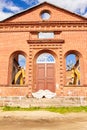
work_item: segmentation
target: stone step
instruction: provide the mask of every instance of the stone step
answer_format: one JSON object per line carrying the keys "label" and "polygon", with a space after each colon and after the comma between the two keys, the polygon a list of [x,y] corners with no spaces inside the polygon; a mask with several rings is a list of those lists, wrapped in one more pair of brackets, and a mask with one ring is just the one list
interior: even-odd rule
{"label": "stone step", "polygon": [[47,98],[43,98],[39,99],[35,98],[18,97],[0,97],[0,106],[10,106],[25,107],[54,107],[69,106],[87,106],[87,97],[57,97],[49,99]]}

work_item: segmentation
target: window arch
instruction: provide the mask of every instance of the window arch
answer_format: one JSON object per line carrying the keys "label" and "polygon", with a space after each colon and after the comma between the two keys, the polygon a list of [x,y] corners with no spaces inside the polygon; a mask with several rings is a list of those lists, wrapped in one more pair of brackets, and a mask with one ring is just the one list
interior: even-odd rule
{"label": "window arch", "polygon": [[81,75],[80,62],[80,54],[74,51],[70,51],[66,54],[65,58],[66,62],[66,85],[80,85],[81,83]]}
{"label": "window arch", "polygon": [[24,52],[20,51],[17,51],[13,53],[10,57],[9,72],[9,83],[12,84],[17,84],[21,85],[25,84],[25,76],[26,62],[26,54]]}
{"label": "window arch", "polygon": [[49,53],[43,53],[39,55],[36,61],[38,63],[55,63],[55,59],[54,59],[53,55],[52,55]]}

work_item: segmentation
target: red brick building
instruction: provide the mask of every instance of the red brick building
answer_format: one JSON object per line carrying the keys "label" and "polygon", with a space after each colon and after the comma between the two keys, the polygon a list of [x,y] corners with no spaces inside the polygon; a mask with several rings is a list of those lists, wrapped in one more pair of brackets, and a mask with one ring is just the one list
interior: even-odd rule
{"label": "red brick building", "polygon": [[[35,92],[41,89],[45,90],[47,89],[55,93],[59,96],[65,96],[69,95],[74,96],[87,96],[87,19],[85,18],[65,10],[46,2],[44,2],[34,7],[17,14],[0,22],[0,63],[1,61],[0,68],[0,96],[21,96],[32,95],[32,92]],[[18,73],[19,72],[18,68],[19,64],[19,57],[24,57],[26,62],[25,67],[25,74],[23,75]],[[20,83],[20,80],[23,80],[23,83]],[[19,79],[21,75],[23,79]],[[72,57],[76,59],[73,61]],[[68,56],[72,56],[70,57],[68,59]]]}

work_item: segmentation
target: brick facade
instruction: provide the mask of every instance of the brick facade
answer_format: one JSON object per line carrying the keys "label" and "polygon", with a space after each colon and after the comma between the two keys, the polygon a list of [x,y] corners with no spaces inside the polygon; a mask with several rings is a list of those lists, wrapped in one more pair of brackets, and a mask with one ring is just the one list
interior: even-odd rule
{"label": "brick facade", "polygon": [[[43,53],[49,53],[53,55],[56,61],[55,64],[55,92],[56,92],[58,96],[68,96],[69,94],[73,96],[87,96],[87,64],[87,49],[86,51],[87,45],[87,19],[73,13],[71,13],[63,9],[57,7],[46,2],[43,3],[25,11],[15,15],[1,22],[0,23],[0,62],[1,60],[0,69],[0,96],[22,96],[31,95],[32,92],[35,91],[36,87],[36,60],[39,55]],[[66,85],[66,60],[65,62],[66,56],[71,53],[73,53],[79,56],[80,62],[80,72],[81,76],[80,81],[80,85]],[[12,84],[11,79],[12,81],[12,68],[14,55],[15,57],[19,54],[25,56],[26,60],[26,74],[25,83],[24,85]],[[41,32],[54,32],[54,38],[46,39],[42,39],[38,38],[38,33]],[[48,11],[51,17],[47,20],[43,20],[40,13],[44,11]]]}

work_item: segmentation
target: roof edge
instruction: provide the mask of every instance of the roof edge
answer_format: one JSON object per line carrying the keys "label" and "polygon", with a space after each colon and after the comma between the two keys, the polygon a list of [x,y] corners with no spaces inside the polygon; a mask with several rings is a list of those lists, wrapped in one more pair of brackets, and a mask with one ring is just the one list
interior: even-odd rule
{"label": "roof edge", "polygon": [[39,6],[44,4],[48,4],[56,8],[59,8],[61,10],[66,11],[66,12],[81,18],[84,20],[87,20],[87,18],[75,13],[60,7],[53,4],[49,2],[45,2],[47,1],[39,3],[38,4],[24,10],[19,12],[20,13],[17,13],[5,19],[0,21],[0,23],[3,22],[5,22],[13,18],[13,17],[17,17],[15,16],[20,15],[28,11],[29,10],[31,10]]}

